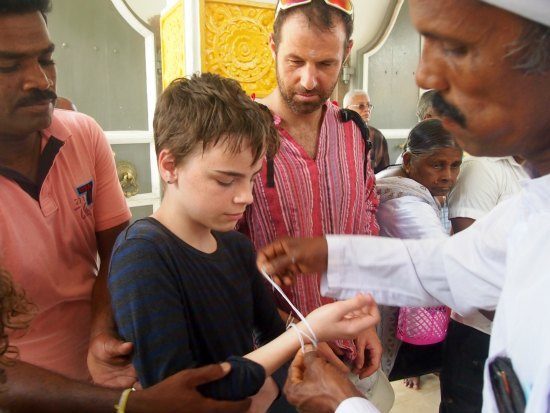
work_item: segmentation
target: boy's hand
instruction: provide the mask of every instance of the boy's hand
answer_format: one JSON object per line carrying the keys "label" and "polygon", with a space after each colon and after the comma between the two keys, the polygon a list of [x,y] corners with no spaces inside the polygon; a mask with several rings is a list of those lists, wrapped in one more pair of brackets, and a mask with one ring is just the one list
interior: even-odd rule
{"label": "boy's hand", "polygon": [[87,360],[88,367],[94,383],[105,387],[122,388],[132,387],[138,381],[137,374],[131,362],[131,356],[133,349],[132,343],[124,342],[103,332],[93,337],[90,343]]}
{"label": "boy's hand", "polygon": [[[317,337],[318,341],[330,341],[338,339],[352,339],[358,336],[363,331],[376,325],[380,320],[380,315],[376,304],[371,296],[359,294],[355,297],[344,301],[339,301],[329,304],[321,306],[309,314],[306,318]],[[304,331],[309,331],[301,322],[298,326]]]}
{"label": "boy's hand", "polygon": [[328,249],[325,237],[318,237],[314,238],[281,238],[266,246],[258,251],[257,260],[258,269],[264,269],[271,276],[277,284],[291,285],[294,279],[297,274],[320,273],[325,272],[327,268],[328,258]]}

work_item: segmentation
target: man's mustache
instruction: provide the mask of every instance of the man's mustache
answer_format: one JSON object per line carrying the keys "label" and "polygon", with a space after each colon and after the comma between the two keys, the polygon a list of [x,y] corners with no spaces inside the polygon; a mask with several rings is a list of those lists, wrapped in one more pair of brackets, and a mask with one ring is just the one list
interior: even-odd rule
{"label": "man's mustache", "polygon": [[434,96],[432,101],[433,107],[438,114],[442,117],[446,117],[451,119],[463,128],[465,128],[467,123],[465,116],[461,113],[459,109],[445,101],[440,92],[436,92]]}
{"label": "man's mustache", "polygon": [[16,107],[22,107],[35,105],[43,102],[49,100],[56,101],[57,97],[56,93],[50,90],[45,90],[33,89],[28,95],[22,98],[17,102]]}

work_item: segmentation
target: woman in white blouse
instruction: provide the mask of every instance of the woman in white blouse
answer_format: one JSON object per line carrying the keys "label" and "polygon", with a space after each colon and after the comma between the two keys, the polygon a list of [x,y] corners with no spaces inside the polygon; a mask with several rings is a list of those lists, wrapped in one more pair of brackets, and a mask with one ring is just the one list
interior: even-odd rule
{"label": "woman in white blouse", "polygon": [[[380,204],[377,215],[381,236],[407,239],[449,237],[442,218],[441,206],[436,197],[446,197],[456,181],[461,165],[463,152],[450,133],[443,128],[440,120],[430,119],[419,123],[410,132],[403,153],[403,164],[390,167],[377,174],[377,187],[380,198]],[[428,372],[440,362],[440,346],[434,338],[433,345],[417,346],[403,344],[396,338],[398,307],[382,307],[381,335],[384,351],[382,359],[382,369],[389,375],[393,368],[392,379],[400,378],[412,371],[422,374]],[[405,381],[409,387],[419,388],[419,381],[416,379]]]}

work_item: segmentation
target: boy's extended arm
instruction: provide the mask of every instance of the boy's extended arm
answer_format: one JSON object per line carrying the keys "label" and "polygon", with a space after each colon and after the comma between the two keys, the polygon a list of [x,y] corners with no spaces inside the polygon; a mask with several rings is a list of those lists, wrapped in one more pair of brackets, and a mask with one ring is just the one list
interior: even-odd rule
{"label": "boy's extended arm", "polygon": [[[325,305],[311,312],[306,318],[320,342],[338,339],[353,338],[366,329],[376,325],[381,319],[376,305],[372,297],[359,295],[354,298]],[[245,356],[263,366],[266,371],[266,375],[270,375],[293,356],[300,345],[296,331],[288,330],[277,338]],[[308,330],[302,321],[296,327],[309,334]],[[310,342],[305,337],[304,342]]]}

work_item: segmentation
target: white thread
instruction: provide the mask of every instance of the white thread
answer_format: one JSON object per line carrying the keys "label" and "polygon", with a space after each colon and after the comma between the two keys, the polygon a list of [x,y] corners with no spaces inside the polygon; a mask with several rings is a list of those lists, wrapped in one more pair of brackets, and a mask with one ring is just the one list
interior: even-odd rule
{"label": "white thread", "polygon": [[286,329],[291,328],[298,333],[297,334],[303,352],[305,352],[305,345],[303,337],[307,338],[316,349],[318,341],[315,333],[308,322],[302,314],[293,304],[278,285],[274,282],[263,267],[260,271],[264,277],[269,281],[272,286],[285,300],[289,305],[294,312],[300,319],[304,324],[309,331],[310,335],[300,329],[295,323],[290,322]]}

